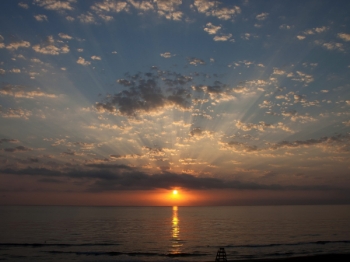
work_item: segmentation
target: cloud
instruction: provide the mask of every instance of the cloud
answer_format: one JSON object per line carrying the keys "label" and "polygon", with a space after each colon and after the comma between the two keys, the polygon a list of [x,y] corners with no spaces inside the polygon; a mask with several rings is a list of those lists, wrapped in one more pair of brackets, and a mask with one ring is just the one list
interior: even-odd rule
{"label": "cloud", "polygon": [[174,55],[169,52],[164,52],[166,53],[162,53],[159,55],[165,58],[171,58],[172,56],[176,56]]}
{"label": "cloud", "polygon": [[284,75],[287,73],[285,71],[277,68],[273,68],[273,74],[280,75]]}
{"label": "cloud", "polygon": [[303,40],[307,37],[301,35],[297,35],[297,37],[299,40]]}
{"label": "cloud", "polygon": [[285,24],[283,24],[278,27],[281,29],[283,29],[288,30],[292,28],[292,26]]}
{"label": "cloud", "polygon": [[339,152],[350,152],[350,135],[344,135],[340,134],[335,136],[329,137],[323,137],[318,139],[314,139],[290,141],[282,141],[278,143],[273,144],[268,148],[271,149],[276,150],[282,148],[297,148],[306,147],[317,146],[325,149],[326,150],[331,150],[331,149],[335,150]]}
{"label": "cloud", "polygon": [[113,12],[118,13],[122,11],[128,11],[129,9],[128,3],[125,1],[117,1],[103,0],[105,1],[94,3],[93,7],[92,5],[91,8],[91,9],[97,13],[100,14],[104,12]]}
{"label": "cloud", "polygon": [[236,123],[236,127],[244,131],[250,131],[254,129],[262,132],[266,131],[266,129],[280,129],[284,131],[293,133],[293,131],[288,127],[281,122],[280,122],[276,124],[270,124],[263,122],[265,121],[261,121],[257,124],[249,123],[242,123],[241,121],[237,121]]}
{"label": "cloud", "polygon": [[66,16],[66,20],[67,20],[71,22],[75,20],[76,19],[70,16]]}
{"label": "cloud", "polygon": [[17,50],[19,48],[28,48],[30,47],[30,43],[27,41],[20,41],[18,42],[13,42],[6,46],[7,49],[13,50]]}
{"label": "cloud", "polygon": [[216,34],[221,28],[221,26],[215,26],[211,23],[209,23],[211,22],[207,23],[205,29],[204,27],[204,31],[208,32],[208,34]]}
{"label": "cloud", "polygon": [[325,48],[329,50],[335,50],[344,51],[344,48],[342,43],[337,43],[333,42],[327,43],[322,43],[316,42],[316,43],[321,45]]}
{"label": "cloud", "polygon": [[314,79],[312,75],[309,75],[300,71],[296,71],[297,75],[298,76],[295,76],[292,80],[305,83],[306,85],[314,81]]}
{"label": "cloud", "polygon": [[238,153],[246,153],[258,151],[258,149],[256,146],[248,145],[248,144],[235,141],[231,141],[227,143],[220,143],[223,147],[224,149],[228,149]]}
{"label": "cloud", "polygon": [[19,108],[15,109],[10,108],[5,111],[0,107],[0,115],[5,118],[22,118],[27,120],[32,114],[32,112],[28,110]]}
{"label": "cloud", "polygon": [[78,18],[81,23],[85,23],[87,24],[92,23],[96,23],[94,15],[92,13],[88,12],[89,13],[79,15]]}
{"label": "cloud", "polygon": [[350,126],[350,120],[342,122],[345,126]]}
{"label": "cloud", "polygon": [[201,59],[193,57],[189,57],[188,59],[187,57],[187,62],[188,60],[189,64],[197,66],[198,64],[203,65],[205,65],[205,62]]}
{"label": "cloud", "polygon": [[21,2],[17,4],[19,5],[18,6],[22,7],[20,8],[28,9],[29,8],[28,4]]}
{"label": "cloud", "polygon": [[37,52],[43,54],[55,55],[64,54],[68,53],[70,51],[68,45],[56,42],[53,37],[54,36],[48,36],[45,43],[36,45],[33,46],[33,49]]}
{"label": "cloud", "polygon": [[90,65],[92,63],[90,61],[86,61],[84,58],[80,57],[79,57],[77,61],[75,62],[84,66]]}
{"label": "cloud", "polygon": [[65,0],[67,1],[59,0],[34,0],[33,3],[34,4],[35,4],[48,10],[54,10],[58,11],[63,10],[73,10],[72,4],[76,2],[76,0]]}
{"label": "cloud", "polygon": [[307,114],[303,115],[298,114],[295,110],[293,111],[286,111],[282,112],[282,115],[288,117],[294,122],[298,121],[302,123],[313,122],[317,120]]}
{"label": "cloud", "polygon": [[74,37],[69,36],[68,34],[60,33],[59,32],[58,36],[63,39],[68,39],[69,40],[73,38]]}
{"label": "cloud", "polygon": [[34,17],[37,21],[41,22],[46,21],[48,21],[48,19],[46,15],[38,14],[40,15],[34,15]]}
{"label": "cloud", "polygon": [[263,13],[262,13],[256,16],[256,19],[260,21],[266,20],[269,14],[270,13],[265,13],[267,12]]}
{"label": "cloud", "polygon": [[33,149],[26,147],[22,146],[18,146],[14,148],[6,148],[2,150],[5,152],[14,153],[19,152],[23,152],[32,151]]}
{"label": "cloud", "polygon": [[57,96],[58,95],[46,93],[40,90],[33,90],[27,91],[23,89],[27,88],[25,86],[21,86],[8,84],[6,85],[4,85],[0,90],[0,95],[4,95],[11,96],[18,98],[34,98],[39,97],[56,98]]}
{"label": "cloud", "polygon": [[11,73],[20,73],[21,71],[21,70],[17,68],[14,68],[8,71]]}
{"label": "cloud", "polygon": [[[163,109],[167,107],[174,107],[181,110],[187,110],[190,104],[189,93],[183,86],[192,79],[178,74],[174,74],[163,72],[159,72],[160,75],[154,75],[151,73],[146,73],[144,78],[139,74],[129,77],[131,79],[118,79],[117,82],[128,89],[113,95],[107,96],[104,102],[96,102],[95,107],[100,113],[107,112],[114,114],[119,114],[131,117],[135,117],[137,114],[146,113],[153,113],[162,112]],[[162,84],[158,83],[162,80]],[[164,89],[160,87],[164,85]]]}
{"label": "cloud", "polygon": [[141,1],[129,0],[129,1],[133,6],[134,8],[144,11],[153,10],[155,9],[154,5],[150,2],[146,1]]}
{"label": "cloud", "polygon": [[99,56],[91,56],[91,59],[94,60],[101,60],[101,57]]}
{"label": "cloud", "polygon": [[328,186],[297,186],[293,185],[263,184],[234,180],[225,180],[213,177],[195,176],[184,173],[177,173],[165,172],[153,174],[147,174],[133,169],[123,165],[92,165],[89,170],[69,170],[64,172],[45,168],[33,168],[29,167],[21,169],[7,168],[0,169],[0,174],[23,175],[42,177],[42,181],[50,180],[47,182],[57,182],[59,178],[69,178],[85,180],[89,179],[91,182],[87,190],[94,192],[122,191],[127,190],[143,190],[166,189],[171,189],[177,187],[196,190],[211,189],[225,189],[248,190],[328,190],[333,188]]}
{"label": "cloud", "polygon": [[[213,38],[214,41],[228,41],[232,36],[232,34],[228,34],[226,35],[222,35],[218,36],[218,35]],[[234,41],[232,38],[231,41]]]}
{"label": "cloud", "polygon": [[337,36],[345,41],[350,41],[350,34],[342,33],[338,33]]}
{"label": "cloud", "polygon": [[17,143],[20,141],[16,139],[11,139],[3,138],[1,139],[0,140],[0,144],[5,143]]}
{"label": "cloud", "polygon": [[202,0],[194,0],[194,5],[197,9],[199,13],[203,13],[207,16],[213,16],[219,18],[217,19],[226,20],[234,19],[237,15],[241,13],[241,11],[240,7],[236,6],[230,7],[231,8],[225,7],[220,7],[219,5],[220,3],[216,1]]}
{"label": "cloud", "polygon": [[224,142],[219,142],[223,149],[231,150],[237,153],[253,153],[267,151],[272,150],[287,149],[291,149],[308,148],[315,147],[320,148],[327,152],[344,153],[350,153],[350,134],[340,134],[330,137],[322,137],[318,139],[297,140],[293,141],[287,141],[285,140],[280,142],[267,144],[267,146],[259,148],[254,145],[249,145],[249,144],[236,141]]}

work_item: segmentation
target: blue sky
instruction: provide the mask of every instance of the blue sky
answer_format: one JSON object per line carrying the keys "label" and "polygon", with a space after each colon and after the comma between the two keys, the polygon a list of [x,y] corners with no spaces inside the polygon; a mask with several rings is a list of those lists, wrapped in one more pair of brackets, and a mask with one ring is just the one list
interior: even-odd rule
{"label": "blue sky", "polygon": [[[11,1],[1,1],[0,46],[0,178],[1,204],[41,203],[37,200],[25,202],[36,194],[78,195],[129,192],[130,196],[139,192],[177,188],[186,191],[199,191],[222,195],[222,199],[214,203],[236,203],[227,192],[246,192],[244,199],[257,199],[268,195],[267,203],[274,203],[282,194],[289,204],[299,195],[297,203],[349,203],[350,145],[350,56],[349,1],[225,1],[137,0],[109,1],[49,0]],[[115,204],[124,204],[120,198]]]}

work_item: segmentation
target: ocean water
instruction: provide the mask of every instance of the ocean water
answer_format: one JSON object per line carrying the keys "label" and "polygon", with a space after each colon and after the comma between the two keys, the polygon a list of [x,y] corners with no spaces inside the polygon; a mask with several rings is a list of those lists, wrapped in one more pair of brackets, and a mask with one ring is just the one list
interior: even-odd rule
{"label": "ocean water", "polygon": [[219,248],[224,247],[228,260],[244,259],[277,258],[335,253],[350,253],[350,205],[326,206],[252,206],[226,207],[70,207],[48,206],[0,206],[0,260],[9,261],[170,261],[214,261]]}

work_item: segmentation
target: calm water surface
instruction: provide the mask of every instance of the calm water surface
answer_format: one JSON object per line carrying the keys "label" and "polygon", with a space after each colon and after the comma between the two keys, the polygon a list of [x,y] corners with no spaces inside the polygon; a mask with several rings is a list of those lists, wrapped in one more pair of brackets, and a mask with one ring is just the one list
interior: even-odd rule
{"label": "calm water surface", "polygon": [[274,258],[331,253],[350,253],[350,206],[341,205],[337,206],[265,206],[243,207],[38,207],[6,206],[0,207],[0,260],[15,261],[214,261],[218,249],[224,246],[228,259]]}

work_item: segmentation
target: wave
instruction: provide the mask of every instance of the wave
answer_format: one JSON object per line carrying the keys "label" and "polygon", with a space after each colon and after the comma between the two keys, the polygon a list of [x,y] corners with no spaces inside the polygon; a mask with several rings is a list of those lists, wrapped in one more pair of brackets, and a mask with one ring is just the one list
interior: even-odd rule
{"label": "wave", "polygon": [[39,247],[77,247],[96,246],[116,246],[121,244],[113,243],[87,243],[77,244],[57,243],[0,243],[0,247],[34,247],[32,248]]}
{"label": "wave", "polygon": [[350,244],[350,240],[338,240],[334,241],[320,241],[306,242],[286,243],[282,243],[276,244],[278,243],[266,244],[259,244],[239,245],[231,245],[221,246],[219,247],[234,248],[260,248],[283,246],[289,246],[314,245],[312,244],[319,245],[334,244],[341,243]]}
{"label": "wave", "polygon": [[100,255],[107,256],[118,256],[122,255],[135,256],[147,256],[152,257],[150,256],[169,257],[189,257],[206,256],[206,254],[198,253],[169,253],[165,254],[161,253],[143,252],[92,252],[85,252],[65,251],[42,251],[52,254],[72,254],[81,255],[100,256]]}

